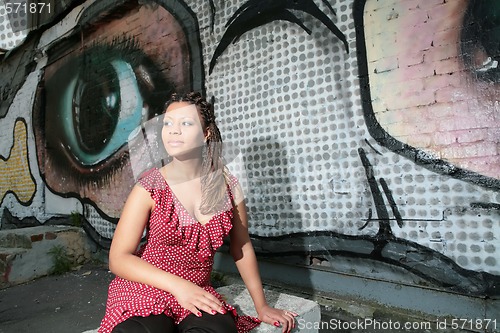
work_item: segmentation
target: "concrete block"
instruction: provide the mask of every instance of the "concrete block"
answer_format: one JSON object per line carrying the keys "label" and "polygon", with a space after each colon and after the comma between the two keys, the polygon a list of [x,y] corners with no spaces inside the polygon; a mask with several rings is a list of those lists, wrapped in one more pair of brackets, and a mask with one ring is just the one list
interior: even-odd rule
{"label": "concrete block", "polygon": [[66,226],[40,226],[27,228],[0,230],[0,247],[3,248],[0,254],[0,273],[2,277],[0,285],[0,289],[13,285],[27,282],[50,273],[54,264],[52,256],[49,254],[52,249],[57,246],[64,248],[65,253],[70,261],[76,265],[81,264],[91,258],[90,245],[84,232],[81,228]]}
{"label": "concrete block", "polygon": [[[321,318],[320,308],[319,304],[313,301],[299,297],[272,290],[265,289],[266,298],[269,305],[277,308],[289,310],[300,314],[296,319],[304,323],[319,323]],[[244,285],[235,284],[227,286],[221,287],[216,290],[223,295],[227,302],[232,305],[237,309],[239,314],[257,316],[253,302],[248,291]],[[265,323],[263,323],[251,332],[253,333],[280,333],[281,329]],[[292,332],[297,333],[317,333],[319,329],[304,326],[315,326],[313,325],[297,325]]]}
{"label": "concrete block", "polygon": [[31,242],[30,236],[22,233],[15,233],[8,230],[2,230],[0,233],[0,247],[5,248],[24,248],[28,249],[32,247]]}
{"label": "concrete block", "polygon": [[27,252],[27,249],[19,248],[0,248],[0,289],[4,288],[9,286],[10,284],[8,280],[9,274],[12,269],[12,262],[17,258],[15,257],[21,256]]}

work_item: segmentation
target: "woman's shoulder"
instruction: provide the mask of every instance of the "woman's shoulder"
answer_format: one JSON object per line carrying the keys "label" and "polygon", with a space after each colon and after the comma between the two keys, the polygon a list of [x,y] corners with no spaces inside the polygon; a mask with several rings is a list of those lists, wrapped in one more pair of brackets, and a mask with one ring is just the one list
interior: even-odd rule
{"label": "woman's shoulder", "polygon": [[238,177],[232,173],[226,168],[225,167],[224,172],[227,184],[228,185],[232,201],[235,203],[233,204],[238,204],[242,201],[244,200],[245,196],[243,189],[240,182],[239,177]]}
{"label": "woman's shoulder", "polygon": [[140,185],[149,191],[160,188],[160,189],[165,187],[164,184],[164,179],[158,168],[155,167],[146,171],[142,174],[140,176],[137,182]]}
{"label": "woman's shoulder", "polygon": [[227,184],[232,188],[233,188],[239,184],[238,178],[225,166],[224,167],[224,173],[226,180]]}

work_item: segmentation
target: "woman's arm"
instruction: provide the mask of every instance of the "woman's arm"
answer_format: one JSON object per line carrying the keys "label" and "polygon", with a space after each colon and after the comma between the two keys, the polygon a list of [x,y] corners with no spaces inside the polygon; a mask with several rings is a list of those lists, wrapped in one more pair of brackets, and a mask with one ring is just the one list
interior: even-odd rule
{"label": "woman's arm", "polygon": [[[294,317],[298,315],[295,313],[272,308],[267,304],[264,293],[255,253],[249,236],[248,229],[246,206],[243,200],[236,200],[234,209],[233,226],[230,233],[230,252],[235,262],[239,272],[251,296],[258,314],[259,318],[263,321],[276,326],[282,326],[282,332],[289,332],[295,325]],[[237,189],[241,194],[241,189]],[[235,195],[236,199],[239,196]]]}
{"label": "woman's arm", "polygon": [[154,207],[154,202],[149,192],[137,184],[132,190],[126,202],[112,240],[109,256],[109,268],[114,274],[130,281],[146,284],[171,293],[177,300],[181,306],[189,310],[196,315],[201,315],[200,309],[210,314],[216,311],[222,313],[222,305],[217,298],[195,284],[180,277],[162,270],[135,255],[144,230]]}

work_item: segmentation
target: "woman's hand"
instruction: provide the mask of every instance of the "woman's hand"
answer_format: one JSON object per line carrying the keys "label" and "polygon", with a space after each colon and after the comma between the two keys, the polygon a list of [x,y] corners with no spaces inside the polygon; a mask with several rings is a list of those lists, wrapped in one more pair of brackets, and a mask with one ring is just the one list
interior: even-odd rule
{"label": "woman's hand", "polygon": [[282,327],[282,332],[287,333],[291,331],[295,326],[295,317],[299,315],[293,312],[284,310],[278,309],[273,308],[266,304],[265,306],[258,310],[258,318],[264,322],[273,325],[277,327]]}
{"label": "woman's hand", "polygon": [[217,313],[225,314],[226,312],[218,298],[197,285],[187,280],[180,280],[180,282],[176,284],[175,291],[170,292],[182,307],[190,311],[194,314],[199,317],[202,315],[201,311],[208,313],[213,315]]}

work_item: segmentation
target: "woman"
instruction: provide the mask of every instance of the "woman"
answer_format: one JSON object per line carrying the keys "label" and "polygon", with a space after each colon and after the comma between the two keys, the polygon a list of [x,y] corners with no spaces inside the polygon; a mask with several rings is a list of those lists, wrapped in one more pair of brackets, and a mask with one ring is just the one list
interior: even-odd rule
{"label": "woman", "polygon": [[[98,333],[181,332],[200,332],[215,333],[246,332],[254,328],[262,321],[281,327],[283,332],[289,332],[295,325],[295,313],[272,308],[266,303],[255,255],[248,233],[246,209],[238,182],[224,167],[221,157],[222,143],[212,106],[198,92],[184,95],[173,94],[166,106],[162,131],[162,141],[172,160],[162,168],[148,171],[139,180],[128,197],[114,235],[109,256],[110,270],[118,276],[110,283],[106,313]],[[210,284],[210,275],[213,264],[213,256],[226,235],[230,235],[230,252],[249,291],[258,314],[258,318],[238,315],[233,307],[225,302]],[[137,250],[145,228],[147,232],[145,243]]]}

